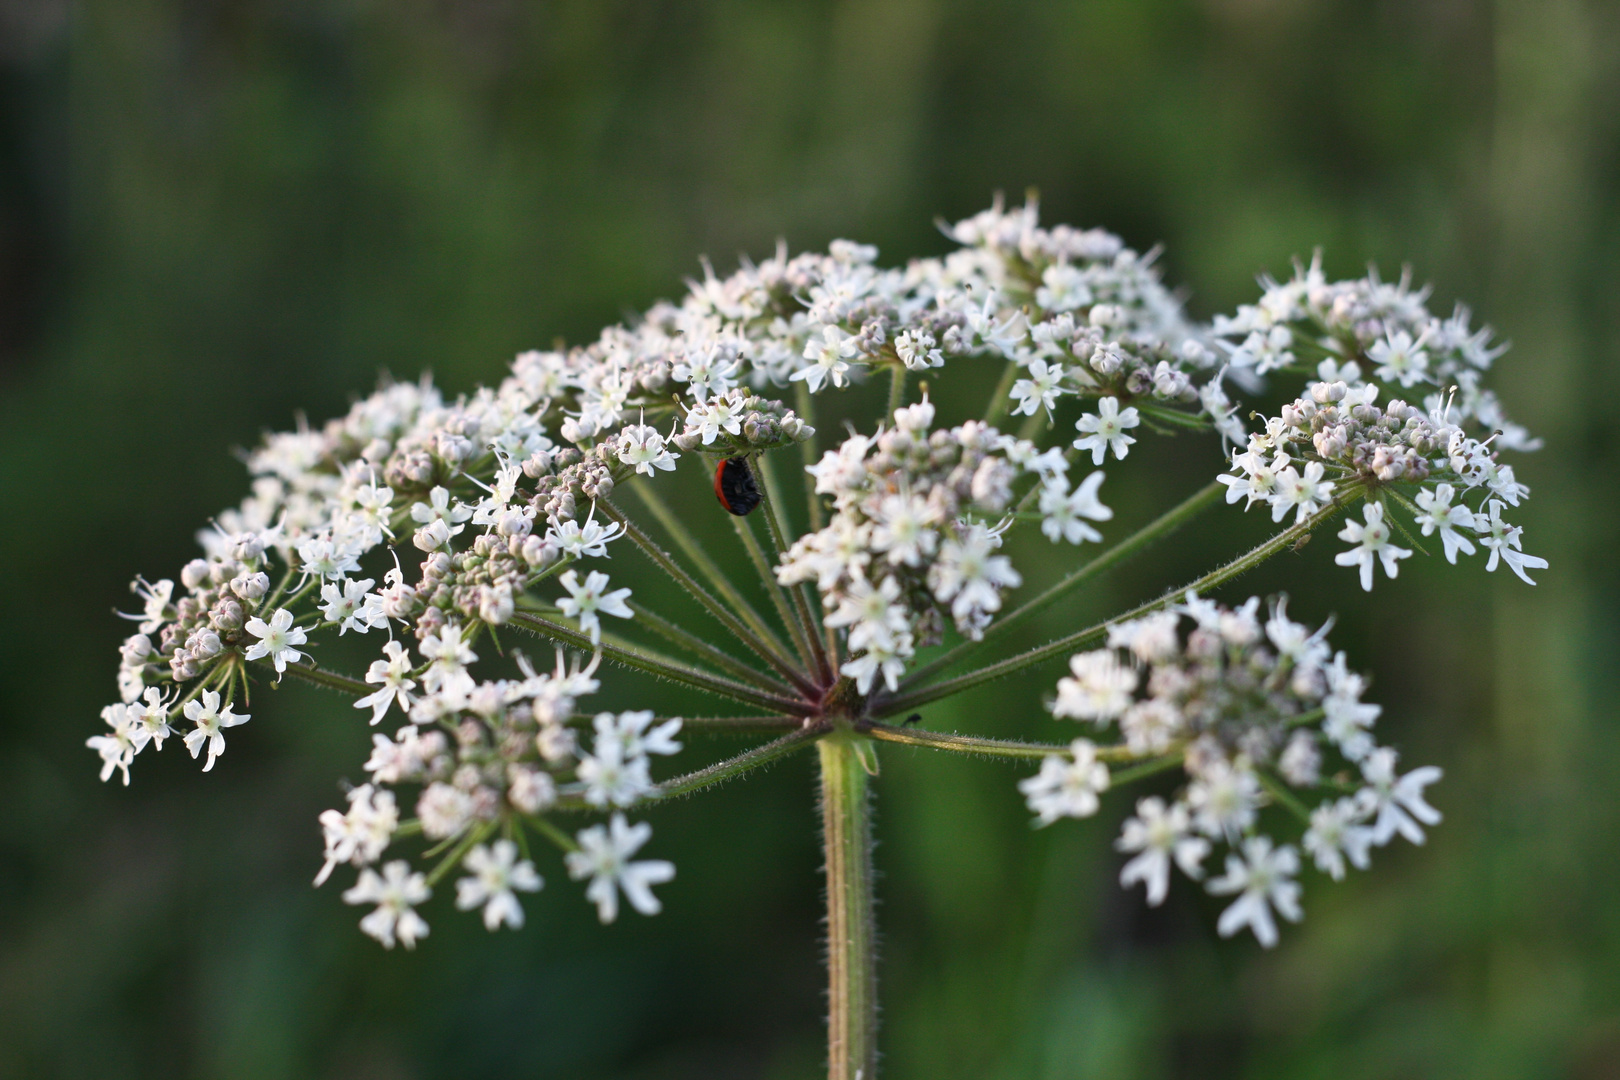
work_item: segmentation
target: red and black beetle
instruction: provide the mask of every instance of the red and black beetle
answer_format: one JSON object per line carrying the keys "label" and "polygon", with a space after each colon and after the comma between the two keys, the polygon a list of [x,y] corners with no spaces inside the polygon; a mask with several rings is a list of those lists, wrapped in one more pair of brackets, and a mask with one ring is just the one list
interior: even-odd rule
{"label": "red and black beetle", "polygon": [[733,515],[744,516],[752,512],[760,503],[761,495],[745,457],[733,457],[721,461],[716,469],[714,487],[716,496],[721,505]]}

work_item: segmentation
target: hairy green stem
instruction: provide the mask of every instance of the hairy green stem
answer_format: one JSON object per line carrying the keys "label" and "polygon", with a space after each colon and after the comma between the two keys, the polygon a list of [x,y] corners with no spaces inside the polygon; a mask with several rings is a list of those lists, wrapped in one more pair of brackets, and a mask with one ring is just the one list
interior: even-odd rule
{"label": "hairy green stem", "polygon": [[313,684],[359,696],[367,696],[374,692],[377,687],[355,679],[318,668],[312,662],[308,664],[298,663],[289,663],[286,667],[286,673]]}
{"label": "hairy green stem", "polygon": [[885,419],[891,419],[894,413],[904,405],[908,370],[902,362],[896,361],[889,372],[891,378],[885,415]]}
{"label": "hairy green stem", "polygon": [[973,672],[885,700],[875,700],[869,714],[874,718],[884,718],[909,711],[928,703],[1016,673],[1050,658],[1084,646],[1102,638],[1110,626],[1157,611],[1181,599],[1189,591],[1200,594],[1248,571],[1290,546],[1336,514],[1344,504],[1345,499],[1336,497],[1335,501],[1301,522],[1278,534],[1246,553],[1189,584],[1100,623]]}
{"label": "hairy green stem", "polygon": [[666,800],[685,796],[739,777],[806,747],[826,734],[829,729],[825,724],[809,727],[802,727],[779,738],[721,762],[660,784],[653,799]]}
{"label": "hairy green stem", "polygon": [[875,1080],[877,1014],[871,820],[869,777],[854,742],[859,736],[840,730],[820,740],[821,796],[826,872],[829,991],[828,1009],[829,1080]]}
{"label": "hairy green stem", "polygon": [[1031,615],[1055,603],[1060,597],[1142,551],[1154,542],[1172,534],[1222,497],[1226,487],[1213,482],[1138,531],[1097,556],[1036,596],[995,621],[987,628],[979,641],[964,641],[918,669],[907,677],[902,689],[919,684],[938,672],[947,669],[968,655],[979,650]]}
{"label": "hairy green stem", "polygon": [[[858,724],[859,731],[879,740],[975,756],[1038,761],[1050,756],[1070,756],[1070,747],[1065,744],[1052,744],[984,738],[910,727],[893,726],[879,723]],[[1127,746],[1098,746],[1095,756],[1104,761],[1132,761],[1137,757]]]}
{"label": "hairy green stem", "polygon": [[748,704],[783,713],[802,714],[812,708],[802,700],[767,693],[750,686],[674,662],[653,658],[644,653],[607,642],[592,643],[588,635],[576,629],[527,612],[515,612],[510,624],[584,651],[600,651],[604,658],[624,666]]}

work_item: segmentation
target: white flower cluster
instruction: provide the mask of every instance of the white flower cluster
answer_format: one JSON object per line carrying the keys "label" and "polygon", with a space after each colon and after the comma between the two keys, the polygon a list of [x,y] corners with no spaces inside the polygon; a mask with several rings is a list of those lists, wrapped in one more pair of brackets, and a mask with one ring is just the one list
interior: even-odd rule
{"label": "white flower cluster", "polygon": [[[376,662],[367,678],[382,689],[356,706],[375,709],[378,719],[396,700],[411,719],[391,736],[378,733],[365,768],[372,780],[350,792],[348,811],[329,810],[321,815],[326,860],[315,882],[321,885],[338,863],[366,868],[377,862],[400,829],[395,785],[417,785],[416,826],[429,841],[460,842],[473,875],[458,882],[458,908],[483,907],[487,927],[520,926],[524,915],[512,889],[535,891],[542,884],[532,862],[515,860],[517,847],[505,838],[489,848],[478,842],[498,827],[537,816],[567,800],[599,808],[626,808],[657,792],[649,772],[649,756],[678,753],[679,718],[655,724],[651,711],[597,714],[590,751],[582,751],[570,725],[578,698],[597,691],[596,663],[569,671],[560,650],[555,671],[538,673],[520,656],[521,679],[477,682],[464,668],[476,660],[453,625],[422,643],[427,665],[413,670],[403,647],[390,642],[389,659]],[[587,890],[604,922],[615,918],[620,887],[638,910],[651,915],[658,908],[646,886],[674,876],[670,863],[628,861],[651,834],[645,824],[626,830],[621,818],[612,843],[601,842],[596,829],[583,830],[577,841],[582,849],[598,844],[590,870],[573,876],[592,878]],[[409,868],[405,861],[390,862],[382,879],[363,868],[359,885],[344,895],[349,902],[380,904],[361,927],[390,947],[396,932],[407,947],[428,928],[409,907],[428,898],[428,879],[418,872],[395,881],[392,867]],[[389,881],[403,892],[378,892]],[[409,912],[411,933],[404,933],[403,912]]]}
{"label": "white flower cluster", "polygon": [[[1106,232],[1040,227],[1034,203],[1010,210],[1001,203],[946,230],[962,249],[885,270],[871,247],[836,240],[825,254],[777,255],[722,278],[709,269],[679,303],[662,303],[580,348],[522,353],[499,385],[449,399],[428,382],[387,384],[326,425],[270,435],[250,457],[251,494],[198,536],[204,553],[170,579],[135,581],[137,630],[121,647],[117,702],[102,711],[109,731],[89,739],[106,781],[173,734],[211,770],[245,712],[252,678],[269,670],[348,689],[374,725],[397,708],[408,722],[375,740],[367,782],[323,818],[326,876],[342,863],[359,870],[346,899],[376,906],[362,925],[386,945],[413,945],[428,929],[414,908],[458,865],[457,906],[481,909],[490,928],[522,923],[518,894],[542,885],[523,844],[531,833],[555,842],[603,920],[615,918],[621,893],[638,912],[658,910],[650,887],[674,875],[668,862],[633,860],[651,833],[621,812],[656,793],[650,759],[674,752],[679,724],[636,710],[596,715],[588,749],[577,744],[575,701],[594,690],[601,656],[635,657],[811,729],[873,718],[919,649],[943,637],[947,617],[964,637],[978,640],[1022,577],[999,548],[1013,522],[1034,518],[1052,543],[1099,541],[1101,470],[1071,482],[1071,463],[1124,458],[1144,430],[1211,427],[1238,446],[1227,494],[1304,522],[1348,495],[1369,496],[1363,519],[1344,528],[1367,586],[1379,560],[1391,576],[1408,550],[1394,545],[1392,506],[1406,506],[1425,536],[1439,531],[1449,560],[1482,544],[1519,574],[1546,563],[1521,552],[1520,530],[1500,518],[1527,493],[1495,451],[1535,445],[1505,420],[1479,376],[1500,350],[1460,312],[1438,321],[1405,281],[1325,283],[1316,264],[1212,328],[1189,325],[1153,263]],[[986,416],[1023,416],[1019,438],[977,420],[937,431],[927,394],[870,435],[854,433],[809,470],[833,511],[827,527],[792,541],[775,571],[778,584],[816,583],[823,610],[800,610],[789,633],[819,617],[836,632],[830,665],[803,639],[802,671],[749,619],[709,609],[775,672],[759,672],[665,620],[645,622],[728,672],[724,677],[619,646],[603,622],[638,618],[629,593],[595,565],[621,537],[666,560],[612,501],[618,485],[659,483],[686,459],[757,456],[814,438],[812,398],[887,374],[897,404],[911,374],[987,363],[1004,372]],[[1251,796],[1270,768],[1292,781],[1318,743],[1287,724],[1331,703],[1350,676],[1300,644],[1227,641],[1189,604],[1200,625],[1183,649],[1165,629],[1132,631],[1175,647],[1136,662],[1155,667],[1138,702],[1139,669],[1086,654],[1059,692],[1059,714],[1121,723],[1129,755],[1186,752],[1194,784],[1163,820],[1189,822],[1162,851],[1196,870],[1211,838],[1204,793],[1223,766]],[[584,666],[488,678],[472,673],[481,637],[515,621],[597,654]],[[1082,740],[1047,764],[1028,790],[1041,820],[1091,811],[1117,757]],[[1320,364],[1308,392],[1250,437],[1225,389],[1297,363],[1308,349]],[[363,683],[316,666],[318,640],[353,633],[380,645]],[[1200,671],[1207,696],[1247,701],[1244,724],[1197,720],[1191,699],[1151,688]],[[1283,881],[1290,850],[1220,825],[1249,877]],[[1372,792],[1392,758],[1322,727],[1323,737],[1362,769]],[[443,861],[425,873],[384,854],[416,832],[443,848]],[[1345,837],[1386,820],[1356,793],[1343,810]],[[563,808],[608,816],[568,836],[546,815]],[[1375,380],[1429,390],[1421,407],[1386,400]],[[1074,435],[1046,442],[1062,407],[1079,412]],[[1171,835],[1142,816],[1140,836]]]}
{"label": "white flower cluster", "polygon": [[810,469],[817,493],[831,496],[835,513],[827,527],[797,539],[775,572],[783,585],[814,581],[823,599],[826,626],[844,631],[850,659],[841,668],[864,696],[880,674],[891,692],[916,648],[940,641],[947,612],[963,635],[978,638],[1001,606],[1003,593],[1023,581],[1007,557],[996,553],[1010,518],[997,521],[1013,502],[1016,483],[1030,475],[1038,480],[1043,529],[1054,540],[1101,540],[1088,523],[1113,516],[1095,495],[1104,474],[1096,472],[1070,492],[1066,459],[1059,448],[1040,453],[1032,443],[1007,436],[978,421],[931,432],[935,411],[927,400],[894,412],[894,425],[872,437],[853,435]]}
{"label": "white flower cluster", "polygon": [[[1427,290],[1411,290],[1408,277],[1391,286],[1372,272],[1364,279],[1327,283],[1317,261],[1283,285],[1268,281],[1261,302],[1215,324],[1236,368],[1260,373],[1300,364],[1306,352],[1322,357],[1315,365],[1315,380],[1232,457],[1232,474],[1223,476],[1228,502],[1268,503],[1279,522],[1292,511],[1301,522],[1339,495],[1363,493],[1370,497],[1361,522],[1349,522],[1339,536],[1355,546],[1337,557],[1339,565],[1358,566],[1363,589],[1371,590],[1377,562],[1391,578],[1413,550],[1394,544],[1391,502],[1407,510],[1425,537],[1439,532],[1447,561],[1476,550],[1472,533],[1490,552],[1487,571],[1502,562],[1532,585],[1526,569],[1546,567],[1544,559],[1522,553],[1521,529],[1501,520],[1503,507],[1517,507],[1529,490],[1499,458],[1499,449],[1528,451],[1541,445],[1521,427],[1507,421],[1494,394],[1480,386],[1481,375],[1506,346],[1490,345],[1490,329],[1470,330],[1468,309],[1460,307],[1444,321],[1426,310]],[[1396,383],[1404,395],[1420,389],[1421,404],[1387,396]]]}
{"label": "white flower cluster", "polygon": [[[1182,764],[1190,782],[1168,804],[1156,795],[1140,799],[1116,846],[1132,856],[1121,873],[1122,885],[1144,884],[1149,904],[1159,905],[1167,894],[1172,866],[1198,881],[1215,844],[1228,846],[1225,873],[1206,882],[1209,893],[1238,897],[1219,919],[1218,931],[1227,937],[1248,926],[1266,947],[1278,940],[1273,913],[1299,921],[1298,852],[1262,830],[1261,809],[1274,802],[1295,813],[1304,827],[1302,846],[1317,868],[1339,881],[1348,865],[1366,869],[1369,850],[1400,835],[1418,844],[1441,815],[1425,802],[1422,790],[1442,775],[1434,766],[1397,774],[1395,750],[1377,745],[1370,731],[1382,709],[1360,700],[1367,683],[1325,644],[1326,625],[1315,632],[1287,618],[1285,600],[1276,600],[1262,623],[1257,596],[1234,610],[1190,594],[1183,605],[1111,627],[1106,648],[1074,655],[1051,708],[1054,715],[1118,730],[1124,742],[1106,750],[1081,737],[1066,756],[1047,756],[1039,773],[1018,785],[1041,823],[1093,814],[1112,778],[1101,758]],[[1294,791],[1317,790],[1326,796],[1309,811]]]}

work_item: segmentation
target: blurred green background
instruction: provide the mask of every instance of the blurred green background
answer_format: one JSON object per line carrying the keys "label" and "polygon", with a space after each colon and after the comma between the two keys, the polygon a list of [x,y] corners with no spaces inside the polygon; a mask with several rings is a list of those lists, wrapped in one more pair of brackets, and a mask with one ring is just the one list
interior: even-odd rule
{"label": "blurred green background", "polygon": [[[1341,615],[1334,641],[1367,670],[1405,760],[1445,766],[1434,800],[1447,816],[1425,849],[1393,848],[1345,885],[1307,876],[1307,919],[1272,953],[1214,936],[1215,903],[1181,884],[1156,912],[1118,888],[1111,840],[1131,797],[1115,797],[1097,820],[1030,831],[1009,769],[888,750],[878,788],[888,1078],[1620,1078],[1620,887],[1616,648],[1620,216],[1620,10],[1572,0],[1214,0],[565,3],[126,0],[3,0],[0,19],[0,561],[6,570],[0,644],[0,1077],[809,1078],[821,1071],[818,853],[809,758],[652,815],[655,853],[679,863],[663,915],[602,929],[554,859],[525,931],[491,936],[441,896],[427,909],[434,932],[417,953],[385,953],[353,927],[359,913],[308,884],[320,860],[316,817],[363,762],[369,733],[342,701],[299,686],[263,693],[210,776],[177,750],[139,759],[134,787],[102,786],[84,743],[112,686],[130,576],[175,574],[199,525],[246,490],[236,450],[305,413],[323,420],[378,377],[431,371],[453,392],[496,378],[516,350],[573,340],[679,289],[706,252],[723,271],[785,237],[798,250],[844,235],[880,244],[886,262],[947,249],[932,225],[1037,185],[1047,220],[1108,226],[1142,249],[1157,243],[1200,318],[1254,297],[1253,277],[1321,245],[1335,275],[1410,261],[1444,310],[1459,296],[1515,343],[1494,384],[1548,447],[1518,466],[1535,495],[1521,516],[1530,550],[1553,560],[1537,587],[1428,559],[1364,598],[1324,537],[1224,594],[1290,588],[1299,616]],[[1262,534],[1266,522],[1227,509],[1028,630],[1032,641],[1188,578]],[[1215,445],[1146,440],[1103,488],[1123,530],[1208,479]],[[933,709],[931,726],[1065,738],[1037,706],[1059,668]],[[693,710],[702,704],[614,675],[600,701]],[[615,568],[653,595],[627,550]],[[723,521],[704,521],[719,551],[733,541]]]}

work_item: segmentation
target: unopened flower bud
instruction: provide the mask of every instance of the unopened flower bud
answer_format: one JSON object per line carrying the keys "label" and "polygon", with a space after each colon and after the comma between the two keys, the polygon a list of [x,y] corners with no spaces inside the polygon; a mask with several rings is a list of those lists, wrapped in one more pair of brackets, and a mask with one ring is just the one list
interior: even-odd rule
{"label": "unopened flower bud", "polygon": [[509,510],[502,516],[497,525],[497,531],[501,536],[510,537],[523,537],[529,535],[532,529],[532,521],[528,515],[519,510]]}
{"label": "unopened flower bud", "polygon": [[205,559],[193,559],[182,568],[180,576],[183,585],[190,589],[196,589],[209,579],[210,565]]}
{"label": "unopened flower bud", "polygon": [[448,524],[441,519],[436,519],[417,530],[413,536],[413,545],[424,552],[433,552],[447,545],[450,540],[450,530]]}
{"label": "unopened flower bud", "polygon": [[137,666],[144,662],[152,653],[153,647],[150,638],[144,634],[136,633],[125,640],[120,650],[123,661],[126,666]]}
{"label": "unopened flower bud", "polygon": [[255,601],[261,598],[268,592],[270,585],[268,575],[262,572],[246,572],[238,574],[230,583],[230,590],[244,600]]}
{"label": "unopened flower bud", "polygon": [[217,633],[211,629],[205,627],[194,631],[188,640],[187,645],[188,650],[197,658],[203,660],[209,659],[219,654],[222,649],[222,643]]}

